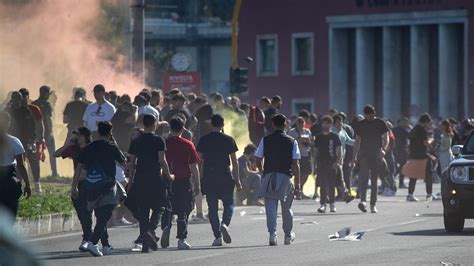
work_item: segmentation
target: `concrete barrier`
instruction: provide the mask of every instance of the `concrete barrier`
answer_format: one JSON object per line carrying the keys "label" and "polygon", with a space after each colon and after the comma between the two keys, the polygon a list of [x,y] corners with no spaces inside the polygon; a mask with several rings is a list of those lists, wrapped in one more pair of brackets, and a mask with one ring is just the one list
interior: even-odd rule
{"label": "concrete barrier", "polygon": [[60,233],[79,231],[81,230],[81,226],[77,216],[76,212],[72,211],[72,212],[61,213],[57,214],[53,214],[30,218],[17,218],[15,229],[21,234],[28,238],[41,236]]}

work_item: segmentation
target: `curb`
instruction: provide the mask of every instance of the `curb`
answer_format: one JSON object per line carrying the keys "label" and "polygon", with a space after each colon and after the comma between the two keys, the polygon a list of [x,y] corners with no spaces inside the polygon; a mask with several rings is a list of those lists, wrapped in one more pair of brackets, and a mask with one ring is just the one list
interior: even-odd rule
{"label": "curb", "polygon": [[48,235],[68,232],[79,231],[81,230],[81,226],[78,218],[76,212],[72,211],[64,213],[53,214],[30,218],[17,218],[15,226],[15,230],[22,235],[29,238]]}

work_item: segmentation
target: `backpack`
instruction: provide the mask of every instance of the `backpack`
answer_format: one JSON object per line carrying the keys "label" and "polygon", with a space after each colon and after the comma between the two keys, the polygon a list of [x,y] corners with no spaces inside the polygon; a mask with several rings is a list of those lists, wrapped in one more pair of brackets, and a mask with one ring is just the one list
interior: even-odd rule
{"label": "backpack", "polygon": [[88,201],[93,201],[99,199],[103,195],[112,189],[115,184],[114,178],[107,176],[98,162],[94,162],[87,170],[87,175],[85,180],[84,187],[86,192],[86,196]]}

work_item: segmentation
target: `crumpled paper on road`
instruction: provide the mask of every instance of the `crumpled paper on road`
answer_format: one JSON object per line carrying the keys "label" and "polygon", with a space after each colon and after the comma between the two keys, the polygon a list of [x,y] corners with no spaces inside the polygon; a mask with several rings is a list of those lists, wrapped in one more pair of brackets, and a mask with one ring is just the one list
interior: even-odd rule
{"label": "crumpled paper on road", "polygon": [[340,230],[334,234],[333,235],[329,235],[329,241],[358,241],[362,240],[364,235],[365,235],[365,232],[359,232],[351,233],[351,229],[350,227],[346,227],[346,228]]}

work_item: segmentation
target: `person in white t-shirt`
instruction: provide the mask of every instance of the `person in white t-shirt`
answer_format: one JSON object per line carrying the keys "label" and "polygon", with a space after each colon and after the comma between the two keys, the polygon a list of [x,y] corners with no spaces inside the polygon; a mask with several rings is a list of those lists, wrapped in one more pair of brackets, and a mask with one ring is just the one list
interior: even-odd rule
{"label": "person in white t-shirt", "polygon": [[116,112],[116,108],[109,102],[105,98],[105,86],[99,84],[94,87],[93,92],[94,90],[94,96],[96,100],[96,103],[92,103],[88,105],[85,112],[83,117],[84,125],[88,128],[93,132],[97,132],[97,126],[98,122],[110,121]]}
{"label": "person in white t-shirt", "polygon": [[[29,198],[31,194],[31,189],[26,169],[24,165],[23,155],[25,154],[25,150],[19,139],[13,136],[7,134],[10,124],[10,118],[9,114],[5,112],[1,112],[0,115],[0,205],[10,211],[13,216],[17,214],[19,198],[23,195]],[[23,180],[25,184],[23,194],[20,180],[17,176],[17,170],[19,175]]]}

